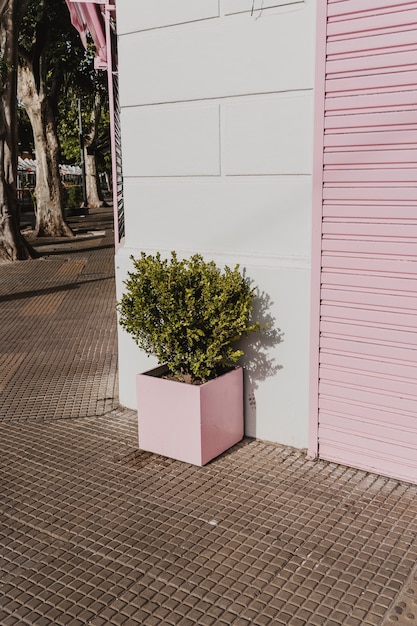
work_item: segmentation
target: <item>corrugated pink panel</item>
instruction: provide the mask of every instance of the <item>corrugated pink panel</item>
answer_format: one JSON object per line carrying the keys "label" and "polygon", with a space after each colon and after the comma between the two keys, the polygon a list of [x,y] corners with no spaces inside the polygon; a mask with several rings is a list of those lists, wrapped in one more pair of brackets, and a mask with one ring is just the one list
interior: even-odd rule
{"label": "corrugated pink panel", "polygon": [[417,40],[414,33],[417,20],[417,1],[401,2],[394,0],[348,0],[333,2],[329,0],[327,29],[323,172],[320,333],[319,379],[319,453],[321,457],[408,480],[417,482],[417,119]]}

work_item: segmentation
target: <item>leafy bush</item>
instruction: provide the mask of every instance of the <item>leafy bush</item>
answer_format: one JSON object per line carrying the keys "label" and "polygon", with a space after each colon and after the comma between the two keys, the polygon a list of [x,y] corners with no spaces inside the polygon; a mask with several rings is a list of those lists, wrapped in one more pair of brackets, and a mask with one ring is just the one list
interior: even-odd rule
{"label": "leafy bush", "polygon": [[162,260],[159,252],[154,256],[143,253],[139,259],[132,258],[135,270],[129,273],[129,277],[125,282],[126,290],[117,306],[120,324],[147,354],[156,356],[160,364],[166,364],[171,373],[178,379],[193,382],[203,382],[223,373],[237,362],[243,351],[235,347],[235,343],[244,335],[259,329],[259,323],[250,323],[250,316],[255,295],[247,280],[240,274],[238,264],[233,270],[226,266],[222,272],[213,261],[207,262],[198,254],[181,261],[173,251],[170,260]]}
{"label": "leafy bush", "polygon": [[83,201],[83,193],[81,185],[72,185],[64,188],[64,202],[68,208],[80,208]]}

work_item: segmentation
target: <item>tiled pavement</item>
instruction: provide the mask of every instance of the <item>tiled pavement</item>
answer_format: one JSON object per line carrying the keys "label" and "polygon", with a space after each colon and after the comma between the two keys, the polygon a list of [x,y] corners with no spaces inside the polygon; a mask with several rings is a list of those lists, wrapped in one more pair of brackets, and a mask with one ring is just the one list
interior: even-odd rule
{"label": "tiled pavement", "polygon": [[138,450],[134,412],[118,408],[116,393],[116,357],[111,214],[100,210],[83,220],[84,230],[96,230],[96,235],[71,241],[41,244],[48,258],[0,267],[0,626],[111,625],[256,626],[361,626],[417,624],[417,487],[327,462],[310,462],[301,451],[248,439],[202,469]]}

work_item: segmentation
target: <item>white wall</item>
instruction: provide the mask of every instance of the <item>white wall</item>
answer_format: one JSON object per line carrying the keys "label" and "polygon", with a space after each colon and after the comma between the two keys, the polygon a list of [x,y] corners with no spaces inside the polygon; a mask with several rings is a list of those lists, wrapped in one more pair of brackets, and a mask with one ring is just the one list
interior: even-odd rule
{"label": "white wall", "polygon": [[[167,0],[118,0],[117,6],[126,236],[116,256],[116,272],[119,297],[132,253],[176,250],[183,255],[199,252],[221,264],[240,263],[259,288],[268,307],[266,315],[275,320],[276,337],[264,337],[259,346],[250,345],[244,363],[246,371],[246,434],[299,447],[307,446],[308,416],[309,320],[312,142],[313,128],[313,85],[315,6],[314,0]],[[141,353],[130,339],[120,330],[119,355],[121,404],[135,407],[134,374],[154,363]]]}

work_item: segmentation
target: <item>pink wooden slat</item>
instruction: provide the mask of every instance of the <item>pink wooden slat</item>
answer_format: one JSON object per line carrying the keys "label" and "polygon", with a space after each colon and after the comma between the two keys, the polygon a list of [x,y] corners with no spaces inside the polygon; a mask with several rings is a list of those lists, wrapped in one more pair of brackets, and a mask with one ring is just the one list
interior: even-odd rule
{"label": "pink wooden slat", "polygon": [[391,164],[401,164],[413,167],[413,161],[416,157],[416,153],[415,149],[405,149],[401,148],[396,150],[389,149],[371,150],[331,151],[327,150],[324,155],[324,165],[357,165],[366,164],[370,165]]}
{"label": "pink wooden slat", "polygon": [[[376,113],[350,114],[344,113],[340,115],[336,115],[326,116],[325,121],[325,128],[329,130],[334,129],[347,128],[351,129],[358,128],[370,129],[376,126],[381,127],[390,127],[394,126],[399,127],[406,124],[408,128],[417,126],[417,116],[416,114],[417,106],[416,102],[416,110],[393,111]],[[417,58],[417,50],[416,55]]]}
{"label": "pink wooden slat", "polygon": [[344,238],[343,244],[341,244],[341,239],[332,239],[324,238],[322,247],[323,253],[332,252],[340,252],[341,246],[346,254],[356,254],[360,255],[367,254],[373,254],[380,255],[386,258],[390,255],[394,258],[402,258],[406,259],[410,258],[415,259],[417,256],[417,247],[415,242],[405,243],[403,242],[399,243],[392,241],[381,240],[377,241],[361,240],[348,240]]}
{"label": "pink wooden slat", "polygon": [[[351,416],[350,419],[340,415],[327,414],[325,411],[320,411],[320,420],[321,432],[334,431],[350,436],[365,438],[370,438],[374,441],[376,441],[392,454],[394,450],[394,446],[404,447],[406,456],[410,460],[415,458],[408,453],[417,448],[417,426],[415,432],[410,428],[399,428],[396,423],[390,425],[388,424],[374,423],[373,421],[363,420],[359,418],[355,419]],[[392,445],[392,448],[387,447]]]}
{"label": "pink wooden slat", "polygon": [[411,367],[415,368],[415,348],[412,346],[401,347],[390,345],[374,343],[367,339],[354,340],[351,337],[347,338],[332,336],[322,336],[320,343],[322,350],[345,353],[349,351],[357,355],[371,356],[386,360],[397,360],[403,362],[408,362]]}
{"label": "pink wooden slat", "polygon": [[413,330],[417,325],[417,314],[409,310],[408,312],[388,311],[381,310],[376,307],[372,308],[363,305],[349,306],[348,304],[336,303],[323,303],[321,307],[321,315],[322,321],[337,321],[342,323],[346,322],[372,324],[379,325],[382,327],[391,327],[396,330],[403,331]]}
{"label": "pink wooden slat", "polygon": [[383,236],[395,237],[414,238],[417,246],[417,224],[393,224],[388,221],[385,223],[360,223],[347,221],[343,224],[336,222],[325,221],[323,225],[323,234],[339,234],[342,232],[345,237],[358,235],[361,236],[368,236],[373,239],[376,237],[385,237]]}
{"label": "pink wooden slat", "polygon": [[[374,354],[358,353],[353,351],[360,343],[355,343],[349,346],[352,352],[337,350],[327,350],[323,347],[320,351],[320,363],[328,367],[338,367],[353,370],[360,372],[368,372],[374,375],[382,374],[386,376],[393,376],[403,380],[415,381],[417,377],[416,368],[411,368],[409,360],[392,358],[391,351],[386,351],[382,353]],[[413,414],[417,427],[417,414]],[[391,371],[390,367],[394,368]]]}
{"label": "pink wooden slat", "polygon": [[385,183],[417,183],[417,168],[411,168],[383,169],[373,169],[369,168],[365,169],[326,169],[324,173],[324,183],[355,183],[359,182],[363,183],[380,182],[382,178]]}
{"label": "pink wooden slat", "polygon": [[321,332],[325,335],[337,335],[345,337],[350,337],[356,340],[364,338],[374,341],[376,343],[382,342],[399,347],[404,345],[417,347],[417,340],[415,331],[403,330],[396,329],[392,327],[374,327],[370,323],[350,322],[322,319],[321,324]]}
{"label": "pink wooden slat", "polygon": [[412,430],[417,427],[416,422],[417,418],[415,413],[398,412],[390,410],[386,410],[380,407],[376,408],[366,404],[356,403],[354,398],[348,403],[322,395],[319,401],[322,423],[326,423],[331,416],[336,415],[355,416],[353,418],[384,425],[392,425],[394,424],[403,430]]}
{"label": "pink wooden slat", "polygon": [[[365,423],[363,426],[363,431],[358,430],[354,431],[346,431],[340,422],[338,429],[336,424],[331,426],[327,425],[320,430],[321,436],[325,439],[328,437],[340,442],[343,445],[348,444],[360,447],[366,447],[368,456],[375,454],[376,458],[392,457],[402,462],[412,463],[416,463],[414,441],[414,437],[410,437],[410,442],[400,439],[393,442],[388,439],[388,429],[384,428],[379,429],[370,427]],[[407,430],[403,432],[404,436],[407,434]]]}
{"label": "pink wooden slat", "polygon": [[389,48],[397,49],[401,46],[415,46],[416,41],[415,36],[415,31],[411,26],[406,26],[394,33],[381,31],[378,35],[370,34],[367,36],[339,39],[329,39],[327,43],[327,54],[329,59],[336,55],[358,53],[366,54],[376,50],[383,50]]}
{"label": "pink wooden slat", "polygon": [[417,399],[414,397],[399,396],[388,393],[384,394],[381,390],[364,389],[357,387],[353,390],[351,386],[346,386],[326,381],[321,380],[319,387],[320,395],[324,395],[331,398],[335,398],[341,400],[345,399],[349,402],[354,397],[356,401],[366,404],[370,404],[376,407],[380,407],[384,410],[403,410],[410,413],[414,412]]}
{"label": "pink wooden slat", "polygon": [[365,273],[377,272],[388,273],[394,273],[407,279],[409,275],[417,278],[417,256],[412,259],[398,259],[391,258],[387,259],[375,257],[368,258],[364,256],[350,256],[345,253],[333,254],[325,253],[322,257],[322,264],[323,268],[332,268],[338,270],[356,270]]}
{"label": "pink wooden slat", "polygon": [[413,1],[395,0],[366,0],[366,4],[363,0],[349,0],[349,2],[333,2],[330,0],[328,4],[328,17],[333,18],[339,16],[351,16],[357,13],[363,13],[383,9],[397,10],[403,8],[417,8],[417,2]]}
{"label": "pink wooden slat", "polygon": [[410,220],[417,222],[417,212],[414,204],[406,205],[384,205],[378,202],[374,205],[368,204],[323,204],[323,214],[324,218],[332,217],[344,219],[342,221],[348,221],[357,218],[361,218],[371,220],[384,221],[387,219],[396,221],[401,220],[408,224]]}
{"label": "pink wooden slat", "polygon": [[[399,363],[392,362],[389,358],[387,361],[382,360],[366,358],[361,355],[354,355],[338,354],[321,351],[320,356],[320,362],[323,367],[331,368],[331,367],[348,370],[354,370],[366,377],[368,373],[374,375],[382,375],[405,381],[407,380],[415,385],[417,378],[417,367],[411,367],[409,362]],[[416,415],[416,428],[417,426],[417,413]]]}
{"label": "pink wooden slat", "polygon": [[359,288],[366,288],[372,291],[377,290],[388,291],[392,293],[417,294],[417,280],[410,278],[400,278],[397,276],[390,276],[366,275],[358,273],[329,271],[323,268],[322,277],[322,281],[324,285],[333,286]]}
{"label": "pink wooden slat", "polygon": [[417,70],[406,71],[377,74],[365,74],[362,76],[347,78],[328,78],[326,81],[326,93],[333,96],[339,93],[355,93],[374,90],[372,91],[388,89],[392,91],[398,88],[410,87],[413,88],[417,82]]}
{"label": "pink wooden slat", "polygon": [[342,446],[335,447],[334,443],[320,439],[319,449],[320,457],[329,461],[359,468],[366,471],[373,472],[400,480],[416,483],[417,464],[413,462],[399,462],[398,457],[393,459],[384,458],[382,459],[377,454],[371,455],[369,451],[359,448],[356,442],[352,447]]}
{"label": "pink wooden slat", "polygon": [[330,146],[336,146],[340,147],[349,146],[377,146],[379,145],[390,146],[394,145],[407,147],[408,144],[415,144],[417,148],[417,130],[411,130],[405,129],[405,130],[374,132],[354,132],[325,134],[325,147]]}
{"label": "pink wooden slat", "polygon": [[386,310],[391,309],[400,309],[409,310],[413,312],[417,312],[417,293],[413,295],[407,296],[395,294],[370,292],[366,290],[351,290],[331,288],[324,285],[321,292],[322,303],[337,303],[345,305],[355,304],[372,307],[384,307]]}
{"label": "pink wooden slat", "polygon": [[382,185],[373,187],[367,186],[355,187],[330,187],[326,186],[323,191],[323,200],[343,200],[347,202],[359,201],[363,202],[371,198],[374,200],[400,201],[416,201],[417,197],[417,192],[416,188],[412,186],[408,187],[383,187]]}
{"label": "pink wooden slat", "polygon": [[413,27],[417,21],[417,8],[412,8],[408,10],[375,13],[374,15],[365,16],[354,19],[334,20],[329,18],[327,30],[328,37],[339,37],[344,35],[359,34],[385,29],[397,29],[403,27]]}
{"label": "pink wooden slat", "polygon": [[[374,181],[358,182],[350,180],[351,181],[331,182],[325,182],[324,185],[326,189],[339,188],[362,189],[362,190],[367,188],[372,189],[378,188],[379,189],[392,189],[397,187],[402,191],[415,188],[414,183],[405,181],[400,182],[396,181],[393,182],[384,180],[382,176],[380,181]],[[362,202],[366,201],[362,196],[361,201]],[[385,168],[379,168],[383,171]]]}
{"label": "pink wooden slat", "polygon": [[321,364],[319,374],[321,380],[327,383],[333,383],[346,385],[355,389],[351,391],[353,397],[356,389],[369,390],[373,392],[384,392],[384,394],[391,394],[398,400],[399,397],[405,396],[417,403],[417,387],[414,380],[406,380],[397,378],[393,378],[387,375],[359,372],[352,370],[332,368]]}
{"label": "pink wooden slat", "polygon": [[353,113],[367,108],[371,112],[376,112],[389,109],[394,110],[400,109],[407,107],[416,110],[417,94],[417,90],[412,85],[410,89],[402,91],[391,91],[376,93],[360,93],[352,95],[340,94],[332,96],[327,95],[325,105],[327,112],[342,111]]}
{"label": "pink wooden slat", "polygon": [[332,78],[341,77],[344,75],[360,75],[380,72],[389,69],[402,71],[405,69],[415,69],[416,63],[416,48],[404,51],[392,52],[388,54],[369,54],[365,56],[354,57],[349,59],[341,58],[336,58],[327,61],[327,76]]}

